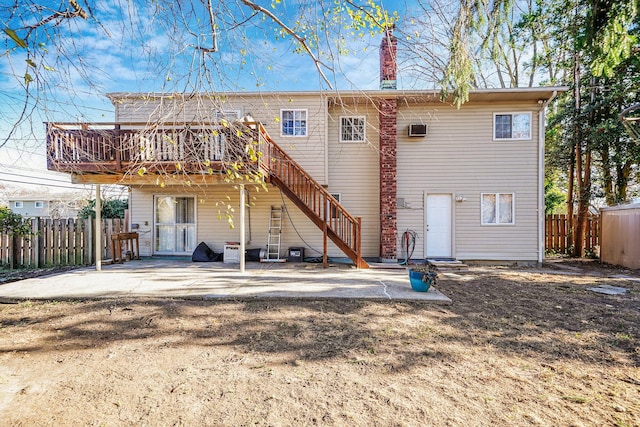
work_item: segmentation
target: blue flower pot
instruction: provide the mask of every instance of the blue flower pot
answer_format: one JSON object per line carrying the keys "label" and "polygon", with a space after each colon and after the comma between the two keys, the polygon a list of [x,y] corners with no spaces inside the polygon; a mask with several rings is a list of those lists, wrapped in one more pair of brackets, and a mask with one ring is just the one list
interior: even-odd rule
{"label": "blue flower pot", "polygon": [[433,282],[435,274],[431,273],[427,273],[420,271],[409,270],[410,283],[413,290],[419,292],[427,292]]}

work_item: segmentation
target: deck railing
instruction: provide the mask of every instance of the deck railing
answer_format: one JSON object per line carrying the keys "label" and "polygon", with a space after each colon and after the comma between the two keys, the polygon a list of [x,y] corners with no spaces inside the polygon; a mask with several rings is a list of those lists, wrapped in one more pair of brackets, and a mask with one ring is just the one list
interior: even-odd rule
{"label": "deck railing", "polygon": [[184,123],[169,124],[161,126],[149,125],[145,123],[111,123],[89,124],[65,123],[47,123],[47,152],[49,169],[66,172],[130,172],[136,167],[144,167],[150,170],[174,171],[184,169],[190,171],[220,171],[223,162],[243,153],[241,149],[235,152],[228,152],[228,141],[232,135],[232,130],[214,123],[200,123],[196,125]]}

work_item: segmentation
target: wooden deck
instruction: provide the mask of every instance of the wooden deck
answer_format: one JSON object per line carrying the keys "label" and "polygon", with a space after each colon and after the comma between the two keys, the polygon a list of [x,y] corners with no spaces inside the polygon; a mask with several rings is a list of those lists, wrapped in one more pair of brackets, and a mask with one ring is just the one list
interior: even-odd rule
{"label": "wooden deck", "polygon": [[125,174],[164,173],[219,173],[226,169],[224,164],[241,163],[247,167],[256,166],[256,162],[251,160],[246,148],[247,144],[257,140],[257,131],[241,124],[224,126],[212,123],[177,123],[157,125],[151,125],[147,123],[97,123],[89,124],[67,123],[47,123],[47,165],[49,170],[70,173]]}
{"label": "wooden deck", "polygon": [[271,139],[262,124],[255,122],[234,122],[223,125],[216,123],[99,123],[93,124],[47,123],[47,153],[48,169],[72,174],[77,177],[91,176],[88,181],[98,182],[106,176],[113,175],[118,183],[141,184],[150,177],[163,175],[163,179],[178,176],[198,177],[209,176],[243,175],[251,174],[275,185],[296,204],[324,234],[323,252],[327,254],[327,238],[334,242],[359,268],[369,268],[361,255],[361,219],[354,217],[321,185]]}

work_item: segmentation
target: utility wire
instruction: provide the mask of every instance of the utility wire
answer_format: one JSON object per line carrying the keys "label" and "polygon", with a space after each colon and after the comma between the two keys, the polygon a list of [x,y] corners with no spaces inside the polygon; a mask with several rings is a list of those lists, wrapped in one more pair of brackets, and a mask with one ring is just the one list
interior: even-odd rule
{"label": "utility wire", "polygon": [[42,157],[46,157],[46,153],[43,153],[39,151],[29,151],[23,148],[15,147],[11,147],[13,148],[17,151],[18,151],[20,155],[28,154]]}
{"label": "utility wire", "polygon": [[[96,107],[85,106],[79,105],[69,101],[56,100],[55,103],[61,105],[72,106],[78,108],[103,112],[113,113],[113,110]],[[23,101],[22,97],[5,93],[0,96],[0,97],[7,98],[17,101]],[[85,91],[78,93],[83,93],[86,95],[94,96],[94,94]]]}
{"label": "utility wire", "polygon": [[0,163],[0,167],[10,168],[11,169],[22,170],[30,172],[43,173],[53,174],[59,177],[62,172],[58,172],[50,170],[43,170],[31,168],[27,168],[22,166],[17,166]]}
{"label": "utility wire", "polygon": [[[70,190],[83,191],[93,193],[94,189],[92,184],[78,184],[84,187],[74,187],[55,184],[49,184],[45,187],[52,187],[65,189]],[[111,196],[115,196],[122,197],[122,191],[118,189],[114,188],[103,188],[103,193]],[[42,187],[44,185],[40,183],[32,183],[14,180],[0,178],[0,182],[6,182],[17,183],[27,185],[37,185]],[[91,189],[86,187],[91,186]]]}
{"label": "utility wire", "polygon": [[[27,185],[33,185],[42,186],[45,184],[39,183],[34,183],[8,179],[0,178],[0,182],[6,182],[17,183]],[[45,186],[50,187],[63,188],[67,189],[82,190],[86,190],[86,188],[59,185],[55,184],[48,184]],[[80,184],[84,186],[91,184]]]}
{"label": "utility wire", "polygon": [[[30,175],[0,171],[0,175],[8,175],[21,177],[27,179],[45,180],[48,182],[52,181],[57,182],[72,184],[69,180],[56,179],[48,177],[40,177],[32,175]],[[24,182],[27,183],[29,182]]]}
{"label": "utility wire", "polygon": [[33,136],[21,137],[17,137],[13,136],[9,138],[8,137],[8,141],[26,141],[39,142],[43,142],[41,139],[41,138]]}
{"label": "utility wire", "polygon": [[[59,179],[55,179],[47,177],[41,177],[28,175],[18,174],[7,172],[0,171],[1,176],[2,174],[15,176],[22,177],[29,179],[42,180],[46,180],[47,184],[35,182],[15,181],[5,180],[11,182],[19,182],[25,184],[40,185],[49,186],[48,182],[52,181],[64,183],[72,185],[83,186],[92,186],[95,184],[75,184],[69,181]],[[107,187],[107,191],[114,192],[112,193],[123,192],[122,187],[126,187],[118,184],[112,184],[111,186]],[[79,187],[68,187],[73,188],[79,189]],[[0,177],[0,181],[4,180]]]}

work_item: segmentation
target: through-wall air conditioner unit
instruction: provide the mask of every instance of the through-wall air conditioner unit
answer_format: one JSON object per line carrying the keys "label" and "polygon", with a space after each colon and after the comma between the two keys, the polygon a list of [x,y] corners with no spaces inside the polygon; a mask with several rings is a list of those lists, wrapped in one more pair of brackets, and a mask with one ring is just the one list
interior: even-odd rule
{"label": "through-wall air conditioner unit", "polygon": [[408,128],[408,136],[413,137],[422,137],[426,136],[427,132],[427,125],[425,124],[410,124]]}

